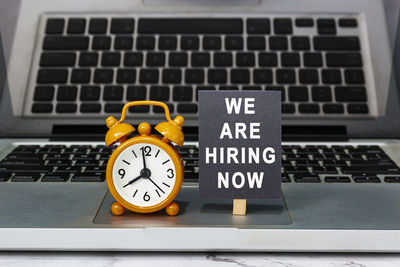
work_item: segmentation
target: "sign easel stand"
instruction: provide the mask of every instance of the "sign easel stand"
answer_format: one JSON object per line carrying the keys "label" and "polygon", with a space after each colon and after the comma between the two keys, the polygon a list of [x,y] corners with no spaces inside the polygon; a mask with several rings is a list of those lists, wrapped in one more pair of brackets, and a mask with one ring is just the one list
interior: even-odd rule
{"label": "sign easel stand", "polygon": [[246,199],[233,199],[233,210],[232,214],[235,215],[246,215]]}

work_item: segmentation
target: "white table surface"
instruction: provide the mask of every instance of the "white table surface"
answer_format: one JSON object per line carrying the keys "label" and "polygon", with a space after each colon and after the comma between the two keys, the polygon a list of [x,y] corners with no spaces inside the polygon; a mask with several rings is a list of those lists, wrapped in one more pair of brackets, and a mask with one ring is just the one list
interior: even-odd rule
{"label": "white table surface", "polygon": [[283,267],[303,267],[325,266],[334,267],[338,266],[359,267],[383,267],[400,266],[400,254],[306,254],[302,253],[296,254],[244,253],[180,253],[112,252],[0,252],[0,266],[4,267],[9,266],[51,267],[76,266],[95,267],[99,266],[103,267],[110,266],[114,267],[137,266],[144,267],[148,266],[169,267],[173,267],[188,266],[192,267],[225,266],[253,267],[260,266]]}

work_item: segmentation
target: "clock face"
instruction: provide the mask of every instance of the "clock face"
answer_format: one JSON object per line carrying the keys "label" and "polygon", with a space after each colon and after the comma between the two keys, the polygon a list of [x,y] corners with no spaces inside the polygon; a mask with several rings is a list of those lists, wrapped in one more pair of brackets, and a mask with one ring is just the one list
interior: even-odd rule
{"label": "clock face", "polygon": [[116,190],[123,199],[133,205],[141,207],[148,207],[156,205],[160,203],[166,199],[172,191],[176,182],[176,170],[172,159],[167,152],[155,145],[146,143],[139,143],[128,147],[121,152],[117,157],[114,163],[112,173],[112,179]]}

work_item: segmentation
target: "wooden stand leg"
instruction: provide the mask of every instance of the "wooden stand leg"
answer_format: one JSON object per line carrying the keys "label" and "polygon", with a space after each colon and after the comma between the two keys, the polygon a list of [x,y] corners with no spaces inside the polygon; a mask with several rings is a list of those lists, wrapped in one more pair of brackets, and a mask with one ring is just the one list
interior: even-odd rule
{"label": "wooden stand leg", "polygon": [[232,214],[235,215],[246,215],[246,199],[234,199],[233,202],[233,210]]}
{"label": "wooden stand leg", "polygon": [[174,202],[170,203],[165,209],[166,213],[171,216],[174,216],[178,214],[180,209],[178,204]]}
{"label": "wooden stand leg", "polygon": [[120,203],[116,202],[115,202],[111,205],[110,209],[113,215],[118,216],[122,215],[124,212],[124,208]]}

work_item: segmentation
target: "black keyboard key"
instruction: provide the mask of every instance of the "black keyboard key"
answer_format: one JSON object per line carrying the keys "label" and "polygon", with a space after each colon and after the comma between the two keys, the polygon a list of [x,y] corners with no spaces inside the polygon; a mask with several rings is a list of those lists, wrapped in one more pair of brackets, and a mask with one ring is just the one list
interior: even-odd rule
{"label": "black keyboard key", "polygon": [[107,31],[107,26],[108,22],[106,18],[91,18],[89,24],[89,33],[92,34],[105,34]]}
{"label": "black keyboard key", "polygon": [[60,166],[59,168],[58,166],[56,172],[59,173],[75,173],[81,171],[81,167],[79,166]]}
{"label": "black keyboard key", "polygon": [[165,55],[164,53],[154,52],[148,52],[146,58],[146,65],[149,67],[161,67],[165,65]]}
{"label": "black keyboard key", "polygon": [[291,69],[278,69],[276,72],[276,79],[279,84],[292,84],[296,83],[296,75],[295,70]]}
{"label": "black keyboard key", "polygon": [[198,108],[197,104],[191,104],[187,103],[189,104],[178,104],[178,113],[193,113],[191,114],[197,113]]}
{"label": "black keyboard key", "polygon": [[300,66],[300,55],[297,53],[281,53],[281,65],[284,67],[296,67]]}
{"label": "black keyboard key", "polygon": [[295,25],[298,27],[307,27],[305,28],[313,27],[314,25],[314,20],[311,18],[297,18],[295,21]]}
{"label": "black keyboard key", "polygon": [[327,53],[326,56],[326,62],[327,66],[332,67],[362,67],[362,61],[361,54],[359,53]]}
{"label": "black keyboard key", "polygon": [[324,104],[323,107],[323,112],[327,114],[343,114],[344,112],[344,108],[342,104]]}
{"label": "black keyboard key", "polygon": [[232,66],[233,62],[233,58],[231,53],[217,52],[215,54],[214,52],[214,57],[213,62],[215,67],[227,67]]}
{"label": "black keyboard key", "polygon": [[344,71],[345,81],[348,84],[363,84],[365,83],[365,79],[363,70],[361,69],[347,69]]}
{"label": "black keyboard key", "polygon": [[278,65],[278,58],[276,53],[267,53],[263,52],[265,53],[259,53],[258,56],[258,62],[259,66],[266,67],[273,67]]}
{"label": "black keyboard key", "polygon": [[113,34],[132,34],[134,30],[134,20],[130,18],[113,18],[111,21],[111,27],[110,32]]}
{"label": "black keyboard key", "polygon": [[269,44],[270,50],[288,50],[288,42],[287,37],[281,36],[273,36],[269,38]]}
{"label": "black keyboard key", "polygon": [[320,53],[305,53],[304,52],[303,57],[304,66],[309,67],[322,67],[322,54]]}
{"label": "black keyboard key", "polygon": [[75,86],[61,86],[58,88],[57,95],[57,101],[75,101],[77,97],[77,87]]}
{"label": "black keyboard key", "polygon": [[352,87],[339,86],[335,87],[335,92],[336,100],[340,102],[363,102],[367,101],[366,91],[365,87]]}
{"label": "black keyboard key", "polygon": [[250,74],[249,70],[245,69],[232,69],[230,75],[232,85],[233,84],[248,84],[250,81]]}
{"label": "black keyboard key", "polygon": [[239,34],[243,33],[243,23],[242,19],[236,18],[143,18],[139,20],[138,33],[155,34]]}
{"label": "black keyboard key", "polygon": [[380,183],[381,181],[377,176],[373,175],[369,175],[365,176],[353,176],[353,180],[357,183]]}
{"label": "black keyboard key", "polygon": [[176,67],[186,67],[188,63],[188,56],[186,53],[174,52],[173,53],[169,53],[169,66]]}
{"label": "black keyboard key", "polygon": [[[400,183],[400,176],[386,176],[384,179],[385,182],[388,183]],[[0,174],[1,176],[1,172]]]}
{"label": "black keyboard key", "polygon": [[68,70],[64,69],[41,69],[38,71],[37,82],[37,83],[44,84],[56,84],[58,83],[62,84],[67,82],[68,76]]}
{"label": "black keyboard key", "polygon": [[170,90],[168,86],[151,86],[150,89],[150,100],[163,101],[167,101],[169,100]]}
{"label": "black keyboard key", "polygon": [[127,97],[126,97],[128,101],[146,100],[146,93],[147,91],[145,86],[128,86],[127,91]]}
{"label": "black keyboard key", "polygon": [[43,46],[43,50],[87,50],[89,45],[89,39],[88,37],[74,36],[46,36],[44,39]]}
{"label": "black keyboard key", "polygon": [[133,38],[130,36],[116,36],[114,40],[114,49],[119,50],[131,50],[133,47]]}
{"label": "black keyboard key", "polygon": [[285,101],[286,98],[285,93],[285,88],[282,86],[266,86],[265,89],[267,91],[280,91],[281,93],[281,101]]}
{"label": "black keyboard key", "polygon": [[307,87],[301,86],[290,86],[288,89],[289,99],[290,101],[297,102],[304,102],[308,101],[309,97],[308,96],[308,91]]}
{"label": "black keyboard key", "polygon": [[326,86],[315,86],[311,88],[312,94],[312,100],[315,102],[328,102],[332,101],[332,95],[331,88]]}
{"label": "black keyboard key", "polygon": [[92,173],[77,173],[71,178],[71,182],[103,182],[105,179],[105,173],[103,172],[96,172]]}
{"label": "black keyboard key", "polygon": [[136,79],[136,71],[135,69],[120,68],[117,72],[117,83],[122,84],[128,84],[135,83]]}
{"label": "black keyboard key", "polygon": [[0,171],[0,182],[5,182],[9,180],[12,176],[12,174],[13,173],[9,172]]}
{"label": "black keyboard key", "polygon": [[273,73],[271,69],[254,69],[253,72],[253,79],[254,83],[259,84],[271,84],[273,81]]}
{"label": "black keyboard key", "polygon": [[93,103],[82,103],[80,106],[80,112],[83,113],[100,113],[101,109],[101,104]]}
{"label": "black keyboard key", "polygon": [[339,26],[345,28],[354,28],[358,26],[357,20],[352,18],[341,18],[343,19],[339,19]]}
{"label": "black keyboard key", "polygon": [[332,50],[343,51],[347,50],[350,51],[354,50],[355,51],[359,51],[360,49],[360,42],[358,37],[354,36],[347,36],[345,37],[314,37],[313,41],[314,43],[314,49],[317,50]]}
{"label": "black keyboard key", "polygon": [[328,183],[350,183],[351,181],[349,177],[345,176],[326,176],[325,178],[325,182]]}
{"label": "black keyboard key", "polygon": [[69,66],[73,66],[75,65],[76,55],[75,53],[63,52],[45,52],[41,54],[40,62],[40,66],[43,67],[50,67],[48,66],[56,67]]}
{"label": "black keyboard key", "polygon": [[158,48],[161,50],[176,50],[177,48],[177,38],[174,36],[160,36],[158,42]]}
{"label": "black keyboard key", "polygon": [[96,69],[94,75],[94,82],[97,83],[111,83],[113,82],[114,72],[112,69]]}
{"label": "black keyboard key", "polygon": [[71,79],[71,83],[76,83],[85,84],[90,82],[91,74],[91,70],[89,69],[74,69],[72,70]]}
{"label": "black keyboard key", "polygon": [[202,84],[204,83],[204,79],[205,73],[204,75],[204,70],[200,69],[186,69],[185,72],[185,83],[192,84]]}
{"label": "black keyboard key", "polygon": [[367,105],[365,104],[349,104],[348,103],[347,108],[348,113],[353,114],[367,114],[369,113],[369,109]]}
{"label": "black keyboard key", "polygon": [[143,54],[140,52],[127,52],[129,53],[125,53],[124,58],[124,66],[130,67],[131,66],[142,66],[143,60]]}
{"label": "black keyboard key", "polygon": [[121,54],[117,52],[104,52],[102,55],[102,57],[101,62],[102,66],[110,67],[111,66],[119,66],[120,64],[121,58]]}
{"label": "black keyboard key", "polygon": [[147,83],[153,84],[158,83],[159,79],[159,70],[157,69],[141,69],[140,71],[139,78],[139,82],[143,84],[149,84]]}
{"label": "black keyboard key", "polygon": [[258,90],[256,91],[261,90],[263,89],[259,86],[242,86],[242,90]]}
{"label": "black keyboard key", "polygon": [[317,26],[318,34],[336,34],[336,29],[335,20],[333,19],[318,19],[317,22]]}
{"label": "black keyboard key", "polygon": [[318,175],[314,173],[296,173],[292,176],[294,177],[294,181],[298,183],[320,183],[321,181]]}
{"label": "black keyboard key", "polygon": [[341,167],[342,172],[348,174],[346,173],[353,174],[366,173],[366,174],[370,173],[377,174],[385,174],[396,173],[394,174],[400,173],[400,170],[396,167],[381,165],[378,165],[374,166],[355,166]]}
{"label": "black keyboard key", "polygon": [[247,25],[246,23],[247,33],[250,34],[270,34],[271,30],[270,21],[268,18],[264,19],[265,18],[257,18],[253,19],[247,19]]}
{"label": "black keyboard key", "polygon": [[225,38],[225,49],[228,50],[243,50],[243,38],[239,36],[228,36],[226,37]]}
{"label": "black keyboard key", "polygon": [[42,177],[41,182],[66,182],[69,178],[69,174],[64,172],[51,172],[46,174]]}
{"label": "black keyboard key", "polygon": [[51,104],[42,104],[34,103],[32,106],[32,110],[31,108],[32,113],[51,113],[53,109],[53,105]]}
{"label": "black keyboard key", "polygon": [[199,38],[196,36],[183,36],[181,39],[181,49],[184,50],[198,50],[199,48]]}
{"label": "black keyboard key", "polygon": [[36,86],[34,96],[34,100],[37,101],[52,101],[54,96],[54,87],[52,86]]}
{"label": "black keyboard key", "polygon": [[150,107],[148,106],[132,106],[134,107],[130,107],[129,110],[130,113],[149,113],[150,109]]}
{"label": "black keyboard key", "polygon": [[303,36],[296,36],[291,38],[291,44],[292,50],[300,51],[301,50],[303,51],[310,50],[310,41],[309,37]]}
{"label": "black keyboard key", "polygon": [[277,34],[292,34],[293,30],[292,24],[292,20],[289,18],[280,18],[278,19],[274,19],[274,33]]}
{"label": "black keyboard key", "polygon": [[81,52],[79,58],[79,66],[83,67],[87,67],[92,66],[92,67],[97,66],[98,62],[98,53],[92,52]]}
{"label": "black keyboard key", "polygon": [[193,97],[193,90],[191,86],[175,86],[173,89],[173,100],[178,102],[182,102],[191,101]]}
{"label": "black keyboard key", "polygon": [[77,109],[77,105],[75,104],[57,104],[56,108],[56,112],[59,113],[76,113]]}
{"label": "black keyboard key", "polygon": [[1,163],[0,164],[0,171],[8,171],[13,172],[20,171],[24,172],[24,171],[28,172],[32,172],[36,173],[41,172],[47,172],[53,169],[54,168],[49,166],[35,165],[5,165]]}
{"label": "black keyboard key", "polygon": [[209,69],[208,72],[208,83],[211,84],[226,84],[227,80],[227,71],[224,69]]}
{"label": "black keyboard key", "polygon": [[47,20],[46,25],[45,33],[48,34],[62,34],[64,29],[65,21],[64,19],[60,18],[52,18]]}
{"label": "black keyboard key", "polygon": [[238,90],[240,89],[236,86],[219,86],[219,90]]}
{"label": "black keyboard key", "polygon": [[109,50],[111,47],[111,38],[108,36],[94,36],[92,40],[92,49],[95,50]]}
{"label": "black keyboard key", "polygon": [[72,18],[68,20],[67,33],[70,34],[82,34],[85,32],[86,24],[86,19],[82,18]]}
{"label": "black keyboard key", "polygon": [[96,172],[105,172],[106,170],[106,166],[89,166],[91,167],[87,167],[84,172],[86,173],[87,172],[91,173]]}
{"label": "black keyboard key", "polygon": [[139,36],[138,38],[137,36],[136,49],[139,50],[153,50],[155,47],[155,38],[152,36]]}
{"label": "black keyboard key", "polygon": [[281,182],[284,183],[290,183],[291,181],[291,180],[288,174],[286,173],[282,173],[281,176]]}
{"label": "black keyboard key", "polygon": [[210,54],[208,53],[203,53],[195,52],[191,54],[191,65],[195,67],[205,67],[210,65]]}
{"label": "black keyboard key", "polygon": [[83,86],[81,87],[80,96],[80,100],[83,101],[98,101],[100,97],[100,87],[98,86]]}
{"label": "black keyboard key", "polygon": [[[161,107],[157,106],[153,106],[153,112],[156,113],[163,113],[164,115],[164,109]],[[174,112],[174,105],[169,103],[166,103],[171,114],[172,113]]]}
{"label": "black keyboard key", "polygon": [[323,69],[322,72],[322,80],[324,84],[339,84],[342,82],[341,71],[338,69]]}
{"label": "black keyboard key", "polygon": [[19,172],[15,174],[11,181],[14,182],[35,182],[40,178],[40,174],[39,173],[23,172]]}
{"label": "black keyboard key", "polygon": [[319,77],[318,70],[314,69],[300,69],[299,72],[299,77],[300,83],[305,84],[318,84],[319,82]]}
{"label": "black keyboard key", "polygon": [[266,44],[265,37],[261,36],[249,36],[251,37],[247,37],[247,49],[250,50],[265,50],[266,48]]}
{"label": "black keyboard key", "polygon": [[204,36],[203,39],[203,50],[221,50],[222,45],[221,38],[216,36]]}
{"label": "black keyboard key", "polygon": [[162,73],[162,82],[166,84],[180,84],[182,80],[182,71],[179,69],[164,69]]}
{"label": "black keyboard key", "polygon": [[318,167],[311,167],[313,168],[313,172],[315,173],[324,174],[337,174],[338,172],[336,168],[337,167],[324,167],[320,166]]}
{"label": "black keyboard key", "polygon": [[104,89],[103,100],[106,101],[122,101],[123,95],[123,87],[121,86],[105,86]]}
{"label": "black keyboard key", "polygon": [[121,113],[122,109],[124,105],[122,104],[115,104],[107,103],[106,105],[105,103],[104,109],[105,113]]}
{"label": "black keyboard key", "polygon": [[237,53],[236,56],[236,65],[240,67],[248,67],[255,66],[255,55],[252,53]]}
{"label": "black keyboard key", "polygon": [[318,114],[320,111],[319,105],[317,104],[299,104],[299,106],[298,108],[300,113],[307,114]]}

